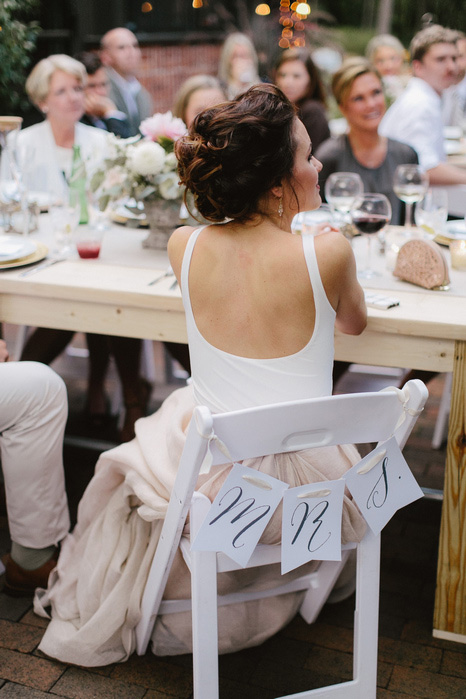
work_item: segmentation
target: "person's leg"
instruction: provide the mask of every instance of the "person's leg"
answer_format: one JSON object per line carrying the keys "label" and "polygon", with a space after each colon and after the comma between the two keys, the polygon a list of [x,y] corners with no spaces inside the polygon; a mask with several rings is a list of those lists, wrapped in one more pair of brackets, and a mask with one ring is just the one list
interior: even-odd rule
{"label": "person's leg", "polygon": [[134,424],[137,419],[145,416],[147,405],[150,395],[150,385],[140,375],[140,363],[142,340],[137,339],[112,336],[109,339],[111,351],[114,357],[119,377],[121,382],[125,409],[125,420],[120,435],[121,441],[128,441],[134,437]]}
{"label": "person's leg", "polygon": [[68,532],[70,523],[65,488],[62,453],[64,432],[67,415],[66,389],[62,380],[50,369],[43,364],[28,362],[0,363],[0,451],[5,484],[7,511],[11,538],[13,543],[12,554],[6,561],[7,568],[6,579],[13,589],[25,591],[30,583],[34,586],[43,582],[41,571],[47,569],[47,576],[53,566],[52,558],[55,552],[55,547]]}
{"label": "person's leg", "polygon": [[105,395],[105,379],[109,363],[110,353],[109,340],[107,336],[87,333],[86,340],[89,351],[89,364],[87,394],[87,404],[86,408],[90,417],[101,418],[105,417],[107,410],[107,403]]}
{"label": "person's leg", "polygon": [[64,330],[41,328],[36,328],[25,344],[21,357],[21,361],[34,361],[49,364],[63,351],[72,339],[74,332]]}

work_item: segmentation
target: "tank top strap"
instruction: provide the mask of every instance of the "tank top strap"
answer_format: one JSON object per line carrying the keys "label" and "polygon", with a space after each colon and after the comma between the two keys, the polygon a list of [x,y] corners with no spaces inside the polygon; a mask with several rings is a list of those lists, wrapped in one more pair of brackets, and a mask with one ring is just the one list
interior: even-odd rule
{"label": "tank top strap", "polygon": [[192,314],[190,299],[189,288],[188,284],[190,263],[194,246],[201,231],[209,225],[209,224],[198,227],[193,231],[188,240],[183,257],[181,272],[181,287],[183,303],[185,308],[185,312],[189,310]]}
{"label": "tank top strap", "polygon": [[321,278],[315,250],[314,235],[303,235],[302,237],[304,254],[309,273],[310,278],[317,310],[318,302],[323,303],[330,306]]}

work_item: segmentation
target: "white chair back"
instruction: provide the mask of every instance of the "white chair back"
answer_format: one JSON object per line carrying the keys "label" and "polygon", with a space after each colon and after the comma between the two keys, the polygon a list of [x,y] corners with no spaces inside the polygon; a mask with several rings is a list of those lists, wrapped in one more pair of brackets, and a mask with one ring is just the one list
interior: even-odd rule
{"label": "white chair back", "polygon": [[[157,614],[184,610],[190,606],[189,600],[161,601],[173,558],[181,538],[186,517],[192,502],[197,503],[192,509],[191,529],[196,530],[205,512],[204,497],[193,493],[199,472],[209,448],[215,465],[227,462],[224,451],[217,448],[213,435],[224,444],[235,461],[271,454],[287,452],[319,446],[383,441],[394,435],[402,448],[427,398],[427,390],[422,382],[415,380],[407,383],[402,391],[394,388],[376,393],[360,393],[305,400],[214,415],[205,407],[196,407],[188,430],[186,442],[162,531],[142,600],[141,620],[136,629],[137,652],[142,655],[147,647]],[[358,548],[355,630],[354,680],[332,687],[288,696],[298,698],[324,696],[375,699],[377,663],[379,553],[381,538],[368,531]],[[210,552],[191,552],[189,544],[183,536],[181,549],[191,571],[192,593],[194,699],[218,699],[218,667],[216,575],[219,570],[233,570],[239,567],[226,556]],[[308,575],[299,589],[308,589],[300,612],[309,623],[314,620],[325,602],[347,558],[346,552],[341,561],[323,561],[310,584]],[[276,562],[280,554],[280,547],[259,545],[248,567]],[[221,599],[220,604],[229,604],[244,599],[255,599],[261,593],[232,594],[229,599]],[[274,595],[290,590],[282,589]],[[272,594],[268,591],[261,596]]]}

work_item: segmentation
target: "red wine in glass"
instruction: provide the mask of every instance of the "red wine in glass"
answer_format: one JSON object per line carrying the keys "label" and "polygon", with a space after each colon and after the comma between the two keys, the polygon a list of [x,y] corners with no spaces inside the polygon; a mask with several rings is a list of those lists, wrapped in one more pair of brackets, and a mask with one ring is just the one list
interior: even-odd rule
{"label": "red wine in glass", "polygon": [[372,269],[371,262],[371,241],[372,235],[381,231],[391,218],[391,206],[389,201],[385,195],[381,194],[362,194],[355,202],[350,212],[353,225],[367,238],[368,243],[366,267],[358,273],[360,277],[369,279],[379,274]]}
{"label": "red wine in glass", "polygon": [[388,217],[382,214],[376,215],[365,214],[360,216],[356,215],[352,218],[353,223],[362,234],[371,234],[379,232],[388,222]]}

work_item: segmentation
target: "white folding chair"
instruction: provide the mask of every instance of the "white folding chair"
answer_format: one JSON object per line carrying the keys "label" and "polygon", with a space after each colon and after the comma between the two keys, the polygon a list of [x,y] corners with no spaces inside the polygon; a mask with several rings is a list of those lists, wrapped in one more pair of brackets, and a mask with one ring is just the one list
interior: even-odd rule
{"label": "white folding chair", "polygon": [[[218,699],[218,659],[217,606],[289,592],[297,589],[306,590],[300,612],[309,624],[317,617],[347,559],[349,545],[342,553],[342,561],[321,561],[317,571],[272,591],[240,592],[217,598],[217,573],[240,568],[223,553],[190,551],[190,542],[182,533],[189,507],[191,535],[195,535],[210,505],[208,499],[194,491],[201,465],[209,447],[215,464],[226,463],[225,455],[215,445],[214,435],[226,445],[234,461],[318,446],[386,441],[393,434],[402,448],[427,398],[427,389],[422,382],[413,379],[401,391],[395,388],[375,393],[348,394],[262,407],[215,415],[204,407],[196,407],[192,418],[165,520],[142,600],[141,619],[136,629],[137,652],[142,655],[146,651],[157,615],[192,609],[194,699]],[[362,542],[352,547],[357,549],[356,605],[355,610],[353,680],[332,686],[291,695],[287,699],[326,697],[345,699],[376,699],[380,538],[368,530]],[[162,600],[164,589],[178,544],[191,572],[191,600]],[[266,565],[280,561],[280,546],[258,545],[247,567]]]}

